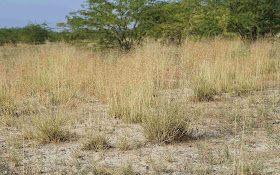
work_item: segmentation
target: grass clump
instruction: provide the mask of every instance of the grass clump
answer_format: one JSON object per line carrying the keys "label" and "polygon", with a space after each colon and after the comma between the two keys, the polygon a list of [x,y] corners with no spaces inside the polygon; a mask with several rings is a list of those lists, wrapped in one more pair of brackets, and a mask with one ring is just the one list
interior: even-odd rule
{"label": "grass clump", "polygon": [[62,142],[70,139],[70,134],[68,130],[65,126],[66,120],[62,116],[58,115],[43,115],[41,116],[37,116],[33,119],[32,123],[33,127],[30,131],[30,126],[25,125],[23,128],[25,129],[25,137],[28,138],[34,138],[44,143],[57,142]]}
{"label": "grass clump", "polygon": [[91,169],[91,173],[94,175],[112,175],[114,174],[114,170],[111,168],[104,166],[100,166],[96,164],[98,163],[94,162]]}
{"label": "grass clump", "polygon": [[241,166],[243,166],[242,168],[240,167],[243,172],[239,173],[241,174],[248,175],[260,175],[264,174],[264,167],[263,163],[257,162],[253,162],[251,163],[246,163]]}
{"label": "grass clump", "polygon": [[194,87],[193,87],[196,99],[200,101],[207,100],[212,100],[214,96],[218,94],[218,90],[216,89],[215,88],[215,83],[213,82],[209,79],[203,78],[202,77],[194,80]]}
{"label": "grass clump", "polygon": [[106,166],[102,165],[104,166],[97,165],[97,164],[94,160],[92,167],[91,173],[94,175],[138,175],[139,173],[134,172],[131,164],[129,164],[125,166],[119,168]]}
{"label": "grass clump", "polygon": [[152,142],[161,143],[168,143],[173,142],[180,141],[187,137],[188,123],[187,117],[186,116],[186,112],[184,109],[182,105],[175,104],[169,103],[163,103],[165,104],[160,104],[153,109],[151,109],[150,115],[146,116],[144,120],[142,125],[144,129],[144,132],[148,140]]}
{"label": "grass clump", "polygon": [[82,149],[85,150],[90,150],[98,152],[99,151],[105,150],[109,148],[110,148],[110,143],[109,145],[108,140],[104,135],[98,134],[92,134],[87,137],[89,138],[86,138],[82,144]]}
{"label": "grass clump", "polygon": [[113,170],[111,170],[105,167],[94,167],[91,172],[93,175],[113,175]]}
{"label": "grass clump", "polygon": [[5,87],[1,87],[1,79],[0,81],[0,116],[11,115],[11,116],[14,115],[16,108],[15,104],[14,99],[11,94],[12,93],[5,92],[7,91],[3,88]]}
{"label": "grass clump", "polygon": [[131,164],[128,165],[123,167],[118,171],[121,171],[117,174],[122,175],[136,175],[140,174],[135,172],[134,173],[133,168]]}
{"label": "grass clump", "polygon": [[118,142],[117,147],[122,151],[126,151],[130,149],[130,145],[128,141],[127,137],[123,137],[119,139]]}

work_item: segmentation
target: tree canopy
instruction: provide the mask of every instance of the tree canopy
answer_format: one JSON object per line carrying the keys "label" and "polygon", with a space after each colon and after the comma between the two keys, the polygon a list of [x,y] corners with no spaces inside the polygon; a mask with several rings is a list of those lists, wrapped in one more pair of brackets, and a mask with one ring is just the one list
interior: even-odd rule
{"label": "tree canopy", "polygon": [[83,9],[76,12],[69,13],[71,14],[66,17],[67,21],[67,26],[73,30],[84,29],[86,28],[92,30],[98,31],[103,37],[100,38],[100,43],[104,45],[109,46],[116,42],[118,43],[121,48],[129,50],[136,43],[140,43],[147,32],[150,26],[149,22],[147,21],[147,17],[149,13],[147,9],[153,4],[154,0],[117,0],[113,1],[103,0],[88,0],[82,5]]}
{"label": "tree canopy", "polygon": [[269,34],[274,35],[279,32],[280,28],[280,1],[278,0],[233,0],[228,2],[230,14],[229,24],[228,29],[233,32],[238,33],[242,39],[245,39],[253,41],[259,38]]}
{"label": "tree canopy", "polygon": [[201,37],[226,36],[238,36],[245,41],[251,42],[263,37],[273,36],[280,32],[280,0],[167,0],[163,1],[155,0],[86,0],[82,5],[80,10],[71,13],[66,16],[66,22],[57,24],[65,29],[61,32],[51,31],[46,25],[30,24],[23,28],[0,29],[0,44],[22,42],[38,44],[44,43],[46,39],[53,41],[63,40],[69,42],[79,40],[99,41],[100,45],[104,47],[118,47],[122,49],[129,50],[135,45],[142,43],[143,39],[147,37],[161,40],[165,42],[177,44],[183,43],[188,36]]}

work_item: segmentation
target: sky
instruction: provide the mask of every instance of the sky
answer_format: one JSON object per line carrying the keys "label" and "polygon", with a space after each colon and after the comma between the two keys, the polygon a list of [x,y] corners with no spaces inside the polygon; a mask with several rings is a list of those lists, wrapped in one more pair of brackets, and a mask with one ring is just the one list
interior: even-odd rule
{"label": "sky", "polygon": [[28,24],[28,22],[33,22],[41,24],[45,22],[51,27],[55,27],[57,22],[65,22],[65,16],[71,12],[76,11],[81,8],[81,4],[82,4],[84,0],[0,0],[0,28],[7,27],[22,27]]}

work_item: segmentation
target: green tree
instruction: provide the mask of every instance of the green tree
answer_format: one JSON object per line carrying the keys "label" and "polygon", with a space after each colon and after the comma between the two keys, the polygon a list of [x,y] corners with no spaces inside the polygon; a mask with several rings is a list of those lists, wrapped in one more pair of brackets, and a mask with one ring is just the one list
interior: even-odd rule
{"label": "green tree", "polygon": [[33,44],[44,44],[45,42],[49,37],[49,35],[50,29],[48,29],[46,24],[44,23],[40,25],[40,24],[31,23],[21,29],[21,41],[26,43]]}
{"label": "green tree", "polygon": [[153,26],[149,33],[151,37],[152,36],[156,38],[163,38],[168,40],[169,42],[177,44],[181,44],[190,31],[191,23],[191,19],[194,8],[192,7],[190,2],[163,2],[165,3],[160,3],[151,10],[150,11],[152,18],[153,22]]}
{"label": "green tree", "polygon": [[85,29],[96,31],[100,34],[100,43],[108,47],[114,45],[116,42],[120,47],[120,48],[128,50],[131,49],[134,44],[138,44],[142,41],[148,30],[151,24],[147,20],[148,12],[147,10],[149,6],[153,4],[153,0],[114,0],[110,1],[106,0],[88,0],[82,5],[83,9],[76,12],[69,13],[71,14],[66,17],[67,23],[65,26],[69,27],[73,31]]}
{"label": "green tree", "polygon": [[192,31],[191,33],[195,35],[204,36],[206,37],[219,35],[228,33],[227,32],[227,28],[229,19],[229,11],[225,0],[202,0],[198,1],[194,1],[195,10],[194,11],[192,19]]}
{"label": "green tree", "polygon": [[260,37],[264,37],[269,34],[274,35],[280,30],[280,0],[232,0],[228,2],[230,10],[230,18],[229,23],[228,30],[238,33],[242,39],[247,40],[254,41]]}
{"label": "green tree", "polygon": [[19,42],[20,38],[20,29],[18,28],[1,28],[0,31],[0,45],[3,45],[8,43],[17,44],[15,43]]}
{"label": "green tree", "polygon": [[203,37],[214,36],[228,33],[227,29],[229,18],[229,10],[226,4],[227,4],[225,0],[180,0],[178,1],[172,1],[159,4],[152,16],[154,17],[154,25],[151,31],[150,30],[151,36],[158,38],[166,38],[170,41],[177,44],[181,44],[187,36],[192,35]]}

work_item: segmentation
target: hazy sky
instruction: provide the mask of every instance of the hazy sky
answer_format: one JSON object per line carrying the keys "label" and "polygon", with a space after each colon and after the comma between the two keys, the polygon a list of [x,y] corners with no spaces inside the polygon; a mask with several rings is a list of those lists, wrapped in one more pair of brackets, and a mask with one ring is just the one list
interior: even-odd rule
{"label": "hazy sky", "polygon": [[21,27],[26,25],[29,21],[39,23],[48,22],[49,26],[54,27],[57,22],[65,22],[65,17],[69,12],[79,10],[84,0],[0,0],[0,28],[5,27]]}

